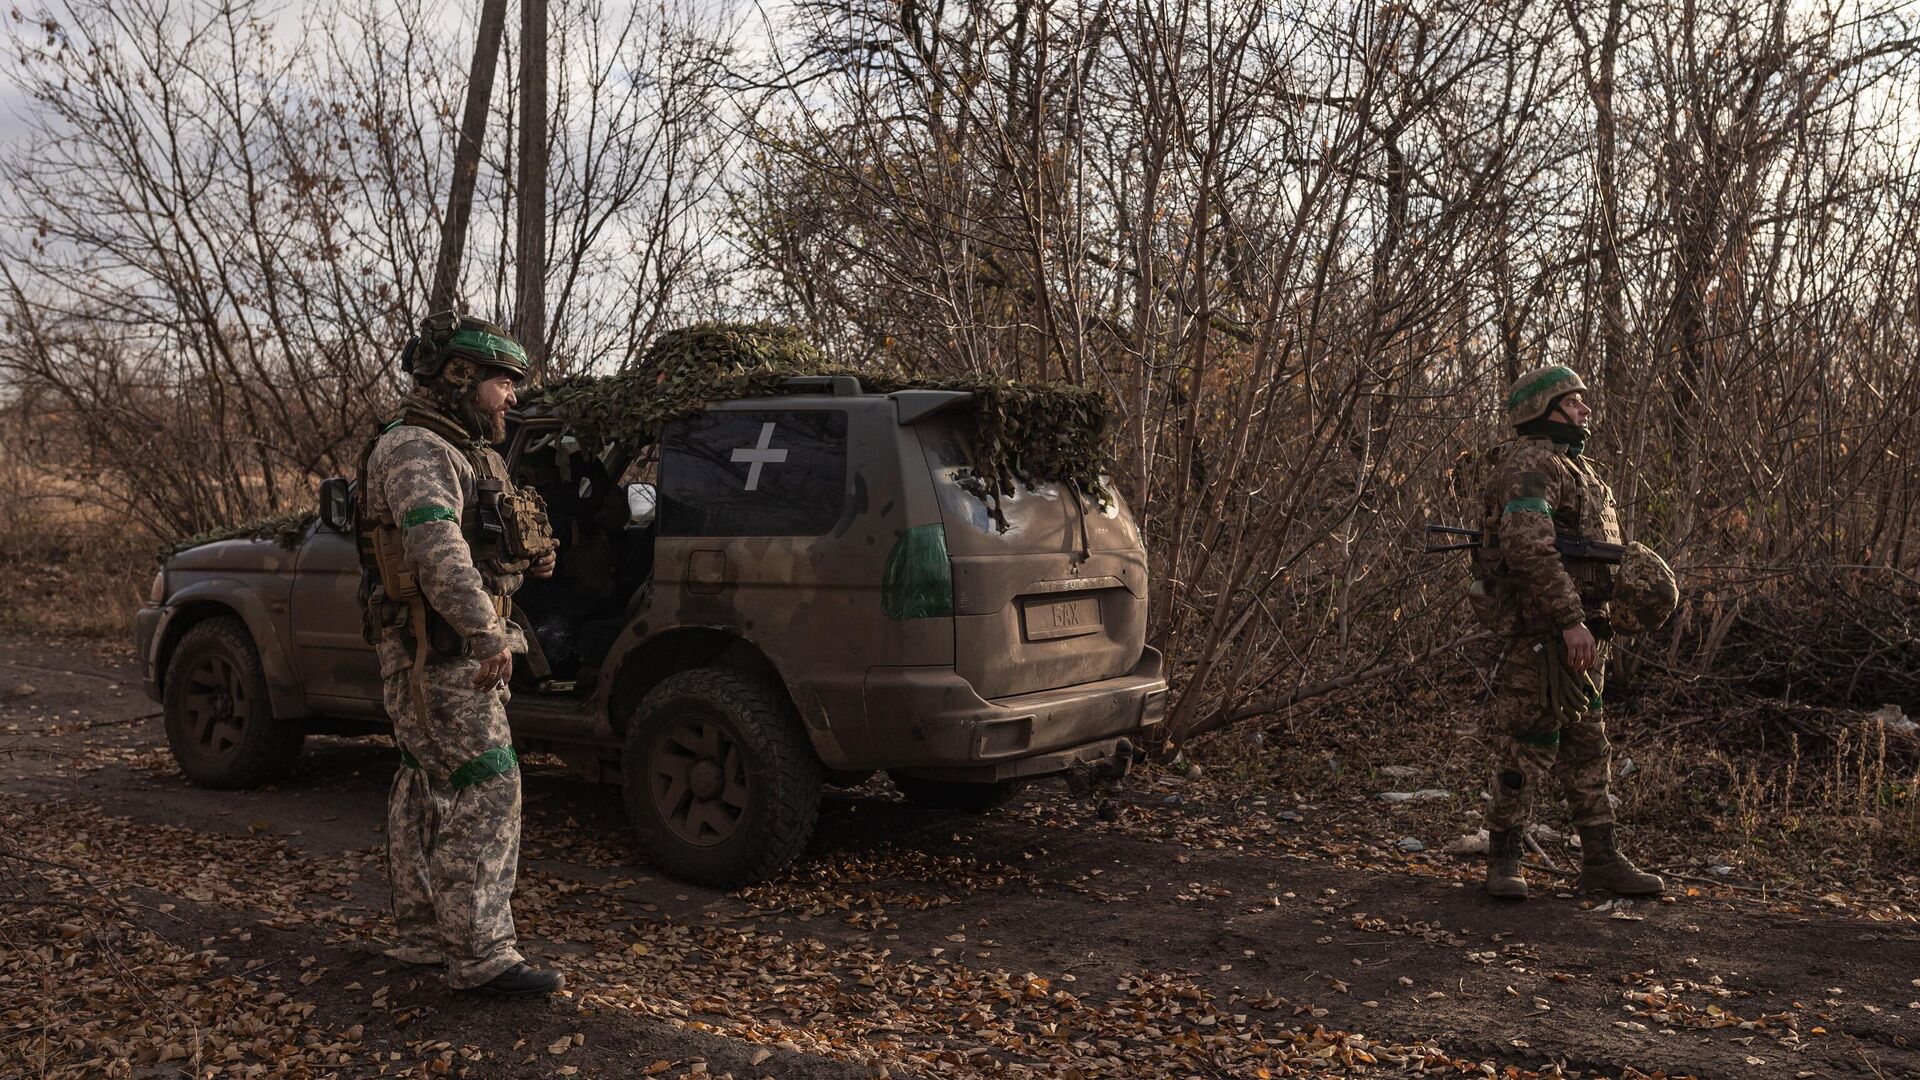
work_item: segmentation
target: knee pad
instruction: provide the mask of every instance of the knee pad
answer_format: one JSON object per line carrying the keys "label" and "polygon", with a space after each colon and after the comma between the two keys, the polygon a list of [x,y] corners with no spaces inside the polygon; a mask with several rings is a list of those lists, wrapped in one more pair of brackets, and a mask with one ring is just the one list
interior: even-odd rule
{"label": "knee pad", "polygon": [[1501,785],[1508,790],[1517,792],[1523,789],[1526,783],[1524,774],[1516,770],[1506,770],[1500,773],[1499,778]]}

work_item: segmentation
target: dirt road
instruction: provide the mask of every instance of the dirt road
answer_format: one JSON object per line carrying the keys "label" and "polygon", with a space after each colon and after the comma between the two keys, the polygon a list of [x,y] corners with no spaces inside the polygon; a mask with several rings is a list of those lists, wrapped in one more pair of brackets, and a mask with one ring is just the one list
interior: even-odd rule
{"label": "dirt road", "polygon": [[1911,909],[1756,896],[1715,885],[1659,903],[1613,904],[1547,889],[1524,906],[1495,906],[1472,887],[1476,866],[1442,855],[1402,852],[1383,810],[1282,799],[1221,801],[1199,786],[1130,781],[1112,823],[1054,787],[1034,789],[1001,816],[979,819],[918,813],[877,785],[830,797],[812,848],[786,876],[732,895],[677,884],[636,863],[612,789],[580,783],[556,764],[527,763],[524,863],[515,905],[526,950],[568,972],[569,994],[540,1006],[481,1001],[443,991],[434,974],[387,960],[380,830],[396,753],[381,740],[311,740],[299,778],[270,791],[214,792],[188,787],[167,758],[159,722],[126,663],[59,646],[11,641],[0,684],[0,1076],[340,1075],[865,1077],[880,1076],[1174,1077],[1407,1074],[1762,1077],[1920,1077],[1920,932]]}

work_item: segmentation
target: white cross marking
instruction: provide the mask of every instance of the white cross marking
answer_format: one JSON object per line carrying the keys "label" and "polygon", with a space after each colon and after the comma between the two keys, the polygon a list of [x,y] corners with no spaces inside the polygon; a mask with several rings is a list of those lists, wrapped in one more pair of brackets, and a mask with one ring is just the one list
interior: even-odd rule
{"label": "white cross marking", "polygon": [[772,422],[765,422],[762,426],[757,447],[733,449],[731,459],[734,463],[751,462],[744,491],[756,491],[764,464],[785,463],[789,452],[784,449],[776,450],[768,449],[776,425]]}

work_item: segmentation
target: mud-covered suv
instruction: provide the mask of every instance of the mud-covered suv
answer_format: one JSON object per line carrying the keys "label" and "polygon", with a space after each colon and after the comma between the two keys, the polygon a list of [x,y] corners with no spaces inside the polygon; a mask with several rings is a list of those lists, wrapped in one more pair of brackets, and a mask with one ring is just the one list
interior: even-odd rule
{"label": "mud-covered suv", "polygon": [[[516,411],[504,453],[517,479],[545,495],[562,547],[556,577],[528,583],[514,599],[546,664],[518,664],[508,713],[520,749],[557,754],[587,780],[623,783],[626,807],[648,856],[669,873],[697,882],[730,886],[761,878],[797,855],[814,827],[822,784],[855,782],[883,769],[914,803],[953,810],[990,810],[1030,777],[1123,773],[1166,709],[1161,655],[1144,644],[1148,583],[1143,540],[1125,507],[1045,484],[987,502],[969,464],[970,394],[951,391],[868,392],[845,376],[795,381],[776,396],[726,402],[666,425],[657,441],[591,438],[540,408]],[[163,703],[168,741],[186,776],[201,784],[238,787],[271,782],[293,767],[306,732],[372,731],[385,723],[374,652],[362,641],[349,483],[326,481],[319,519],[278,537],[229,540],[187,549],[168,559],[134,625],[148,693]]]}

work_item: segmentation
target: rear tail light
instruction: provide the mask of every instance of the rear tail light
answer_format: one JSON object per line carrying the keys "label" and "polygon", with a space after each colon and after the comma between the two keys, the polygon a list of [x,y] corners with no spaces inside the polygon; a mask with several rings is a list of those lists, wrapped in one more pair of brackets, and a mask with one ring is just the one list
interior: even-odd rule
{"label": "rear tail light", "polygon": [[943,524],[928,524],[904,530],[892,549],[885,568],[882,595],[883,609],[888,617],[895,619],[950,617],[953,613],[953,577]]}

